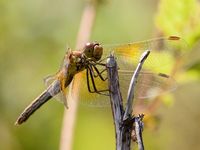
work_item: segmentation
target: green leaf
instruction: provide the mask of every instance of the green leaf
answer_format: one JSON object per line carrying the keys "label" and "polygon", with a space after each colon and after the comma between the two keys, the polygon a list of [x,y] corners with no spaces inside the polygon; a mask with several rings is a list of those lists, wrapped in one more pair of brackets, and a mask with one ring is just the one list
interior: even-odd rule
{"label": "green leaf", "polygon": [[200,39],[200,18],[199,20],[200,14],[200,3],[196,0],[161,0],[159,6],[158,15],[157,13],[156,19],[156,23],[158,30],[165,35],[177,35],[183,37],[191,47],[196,42]]}

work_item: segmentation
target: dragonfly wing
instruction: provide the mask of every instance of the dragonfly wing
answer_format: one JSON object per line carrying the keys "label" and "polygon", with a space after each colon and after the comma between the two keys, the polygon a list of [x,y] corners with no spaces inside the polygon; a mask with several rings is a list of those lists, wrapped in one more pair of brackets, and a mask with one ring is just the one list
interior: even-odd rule
{"label": "dragonfly wing", "polygon": [[110,51],[113,51],[117,59],[117,62],[120,68],[120,69],[131,70],[129,69],[134,70],[135,67],[134,64],[137,64],[143,52],[147,50],[150,50],[151,52],[148,58],[145,62],[143,66],[143,68],[145,68],[152,71],[161,72],[169,73],[173,65],[174,56],[180,54],[181,54],[180,46],[181,48],[181,46],[185,47],[186,45],[184,41],[178,37],[174,37],[172,36],[165,38],[165,37],[148,40],[144,41],[126,44],[112,45],[104,46],[104,53],[103,57],[109,56]]}
{"label": "dragonfly wing", "polygon": [[[156,74],[151,72],[146,71],[142,71],[139,75],[135,89],[135,99],[139,100],[142,99],[146,99],[153,98],[160,95],[173,90],[176,88],[176,84],[175,80],[171,77],[165,74],[159,73]],[[110,106],[110,101],[109,96],[102,95],[95,93],[90,93],[88,90],[87,83],[86,79],[87,79],[86,71],[84,71],[80,74],[82,74],[81,81],[79,81],[80,85],[79,94],[80,104],[83,105],[95,107],[105,107]],[[133,73],[134,72],[123,70],[119,70],[119,77],[120,89],[124,100],[126,99],[129,86]],[[98,77],[97,77],[93,80],[95,80],[95,84],[97,89],[100,90],[104,90],[108,89],[108,81],[103,81]],[[107,72],[106,72],[102,74],[105,78],[107,76]],[[91,83],[91,79],[89,79],[90,81],[91,90],[93,91],[93,88]],[[105,92],[106,95],[109,92]],[[126,101],[123,102],[126,103]]]}
{"label": "dragonfly wing", "polygon": [[54,75],[50,75],[48,76],[43,79],[44,81],[45,86],[48,87],[56,80],[56,76]]}
{"label": "dragonfly wing", "polygon": [[66,88],[64,93],[62,90],[57,96],[58,97],[58,101],[59,101],[64,104],[64,105],[68,110],[68,104],[67,100],[68,92],[68,88]]}
{"label": "dragonfly wing", "polygon": [[[80,83],[79,96],[80,104],[84,106],[101,107],[105,107],[110,106],[110,103],[109,96],[102,95],[95,93],[91,93],[88,91],[87,80],[86,70],[82,72],[81,73],[81,81],[78,82]],[[107,81],[102,81],[99,77],[95,77],[94,79],[97,90],[107,90],[108,88]],[[94,90],[93,87],[92,83],[91,78],[89,78],[90,86],[92,91]],[[106,77],[107,75],[106,70],[103,74],[102,72],[102,76]],[[109,93],[105,91],[104,94],[108,94]],[[76,80],[76,77],[75,78]]]}
{"label": "dragonfly wing", "polygon": [[[153,98],[157,96],[173,90],[176,88],[176,84],[175,80],[171,77],[165,74],[159,73],[156,74],[151,72],[146,71],[142,71],[139,75],[137,83],[135,89],[135,99],[146,99]],[[110,106],[110,101],[109,96],[102,95],[95,93],[89,93],[87,83],[86,79],[87,79],[86,71],[83,71],[80,83],[79,95],[80,103],[83,105],[99,107],[103,107]],[[119,77],[120,89],[124,100],[125,99],[126,99],[129,86],[133,73],[133,72],[125,70],[119,70]],[[107,90],[108,88],[108,81],[102,81],[99,77],[95,77],[97,78],[94,78],[96,88],[100,91],[101,90]],[[91,78],[89,78],[90,85],[92,92],[93,90]],[[107,75],[107,74],[106,70],[102,75],[105,79]],[[106,95],[109,92],[105,92]],[[124,103],[126,102],[125,100]]]}
{"label": "dragonfly wing", "polygon": [[67,102],[67,98],[66,97],[68,93],[68,88],[65,88],[63,92],[63,90],[61,90],[61,84],[60,80],[57,80],[55,76],[51,75],[47,77],[44,80],[48,90],[51,95],[52,96],[57,100],[65,105],[66,108],[68,108]]}
{"label": "dragonfly wing", "polygon": [[[165,74],[159,73],[156,74],[151,72],[146,71],[144,71],[139,74],[137,82],[135,88],[135,99],[145,99],[154,98],[157,96],[162,94],[176,89],[177,85],[174,79],[171,77]],[[133,72],[122,70],[124,71],[119,71],[119,75],[121,90],[123,95],[127,97],[127,93],[129,86],[133,73]]]}
{"label": "dragonfly wing", "polygon": [[51,95],[60,101],[68,108],[67,103],[67,99],[66,97],[68,93],[68,87],[72,80],[73,80],[73,76],[70,75],[71,71],[69,70],[70,62],[70,57],[69,59],[71,53],[71,49],[68,49],[68,50],[65,55],[63,59],[63,61],[58,72],[54,75],[49,76],[44,79],[45,83],[48,88]]}
{"label": "dragonfly wing", "polygon": [[[176,84],[175,80],[171,77],[167,75],[160,73],[157,74],[149,72],[144,72],[144,71],[139,74],[139,75],[137,83],[135,89],[135,98],[136,100],[147,99],[155,98],[155,97],[165,93],[173,90],[176,89]],[[110,101],[109,96],[102,95],[95,93],[90,93],[88,90],[86,78],[86,73],[85,70],[82,74],[82,78],[81,79],[85,81],[80,82],[80,87],[79,94],[80,104],[83,105],[95,107],[105,107],[110,106]],[[124,71],[119,71],[119,80],[121,93],[125,101],[123,102],[126,103],[126,100],[129,86],[133,73],[133,72],[122,70]],[[98,90],[104,90],[108,89],[108,81],[103,81],[99,78],[95,78],[95,84]],[[91,83],[90,86],[92,86]]]}

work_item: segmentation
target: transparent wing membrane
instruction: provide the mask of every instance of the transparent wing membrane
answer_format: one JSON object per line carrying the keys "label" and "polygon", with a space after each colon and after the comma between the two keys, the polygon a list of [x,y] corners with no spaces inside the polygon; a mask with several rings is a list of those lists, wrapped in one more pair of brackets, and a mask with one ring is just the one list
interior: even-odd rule
{"label": "transparent wing membrane", "polygon": [[48,87],[54,82],[56,78],[55,75],[50,75],[48,76],[43,79],[46,87]]}
{"label": "transparent wing membrane", "polygon": [[68,88],[69,87],[65,88],[64,92],[61,88],[61,81],[55,78],[57,77],[53,75],[49,75],[51,76],[47,76],[44,80],[45,84],[47,87],[49,92],[55,99],[64,104],[67,109],[68,107],[67,103],[67,99],[66,97],[68,93]]}
{"label": "transparent wing membrane", "polygon": [[[137,83],[135,89],[135,99],[138,100],[142,100],[150,98],[153,98],[160,95],[173,90],[177,87],[175,80],[171,77],[167,75],[160,73],[157,74],[148,72],[141,72],[139,75]],[[80,104],[85,105],[99,107],[103,107],[108,106],[110,105],[110,101],[109,96],[106,96],[95,93],[90,93],[88,92],[88,88],[86,82],[86,73],[84,70],[84,74],[81,83],[80,88],[81,86],[80,93]],[[119,70],[119,80],[121,93],[123,97],[124,101],[125,104],[126,102],[127,94],[131,78],[132,78],[133,72],[124,70],[122,71]],[[103,81],[99,78],[95,78],[95,83],[98,90],[108,89],[108,83],[107,81]],[[105,71],[105,76],[107,76],[106,73]]]}
{"label": "transparent wing membrane", "polygon": [[[104,54],[103,58],[109,55],[110,51],[113,51],[117,59],[117,62],[120,68],[121,69],[132,70],[138,62],[140,57],[144,51],[148,50],[152,51],[151,52],[148,58],[145,62],[144,64],[144,68],[151,70],[151,71],[162,72],[169,74],[172,68],[174,61],[173,62],[174,58],[175,57],[181,53],[179,45],[185,45],[184,41],[177,37],[170,37],[166,38],[160,38],[144,41],[126,44],[118,45],[110,45],[104,47]],[[127,68],[127,64],[131,64],[128,66]]]}
{"label": "transparent wing membrane", "polygon": [[[95,93],[90,93],[88,90],[87,82],[86,79],[87,79],[86,70],[82,72],[82,80],[79,82],[81,83],[79,92],[80,98],[80,104],[83,105],[97,107],[104,107],[109,106],[110,103],[109,96],[102,95]],[[99,91],[108,89],[108,82],[106,81],[102,81],[99,76],[94,78],[96,88],[99,90]],[[94,89],[92,83],[91,78],[89,78],[90,86],[91,90],[94,91]],[[106,78],[107,77],[107,73],[106,71],[102,73],[102,76]],[[108,90],[107,93],[105,90],[105,94],[108,94]]]}
{"label": "transparent wing membrane", "polygon": [[[139,100],[140,99],[144,99],[153,98],[164,93],[171,91],[175,89],[176,89],[177,85],[174,79],[171,77],[167,75],[161,73],[157,73],[145,72],[144,71],[139,74],[139,75],[135,89],[135,99]],[[133,74],[133,72],[125,71],[121,71],[120,70],[119,75],[120,84],[122,88],[121,90],[124,97],[125,98],[127,97],[127,93],[129,86],[129,84]]]}

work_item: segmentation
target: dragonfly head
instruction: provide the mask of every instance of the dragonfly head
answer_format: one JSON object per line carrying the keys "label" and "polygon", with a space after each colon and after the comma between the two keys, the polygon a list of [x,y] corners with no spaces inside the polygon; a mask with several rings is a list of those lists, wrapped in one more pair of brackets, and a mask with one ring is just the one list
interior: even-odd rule
{"label": "dragonfly head", "polygon": [[86,43],[85,47],[84,48],[84,54],[89,58],[94,59],[92,60],[97,61],[101,59],[103,53],[103,49],[101,45],[99,43],[95,42],[90,42],[92,43]]}

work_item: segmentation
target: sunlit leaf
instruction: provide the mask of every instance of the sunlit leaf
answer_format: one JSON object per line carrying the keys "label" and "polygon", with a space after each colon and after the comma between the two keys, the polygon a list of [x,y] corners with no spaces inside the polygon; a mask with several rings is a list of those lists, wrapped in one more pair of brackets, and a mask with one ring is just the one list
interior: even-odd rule
{"label": "sunlit leaf", "polygon": [[157,27],[163,34],[168,35],[175,34],[185,38],[185,39],[188,43],[190,45],[194,44],[200,37],[200,18],[199,20],[200,12],[200,5],[199,1],[195,0],[161,0],[159,5],[159,9],[158,13],[156,17],[156,23]]}

